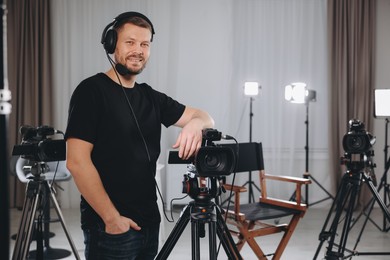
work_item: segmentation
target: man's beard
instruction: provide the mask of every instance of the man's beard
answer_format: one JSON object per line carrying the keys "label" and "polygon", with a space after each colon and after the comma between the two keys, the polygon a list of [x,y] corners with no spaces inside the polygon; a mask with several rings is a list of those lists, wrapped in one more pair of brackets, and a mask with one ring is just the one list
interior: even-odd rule
{"label": "man's beard", "polygon": [[128,75],[136,75],[140,74],[143,70],[145,68],[146,64],[143,64],[141,68],[137,69],[128,68],[126,65],[126,67],[129,72]]}
{"label": "man's beard", "polygon": [[[116,69],[120,74],[124,76],[125,75],[137,75],[141,73],[146,66],[147,60],[143,60],[145,61],[140,68],[136,69],[135,69],[131,67],[127,66],[127,61],[126,59],[123,63],[119,62],[116,63]],[[141,57],[136,57],[139,58],[143,58]]]}

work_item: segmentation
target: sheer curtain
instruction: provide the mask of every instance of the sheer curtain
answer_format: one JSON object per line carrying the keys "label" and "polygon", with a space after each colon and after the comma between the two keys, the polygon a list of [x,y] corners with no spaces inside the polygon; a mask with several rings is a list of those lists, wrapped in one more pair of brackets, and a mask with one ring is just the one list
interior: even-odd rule
{"label": "sheer curtain", "polygon": [[[151,0],[117,1],[105,0],[52,0],[53,19],[52,26],[53,34],[56,124],[65,130],[70,95],[80,81],[96,72],[108,70],[109,65],[100,42],[102,30],[118,14],[132,9],[146,14],[154,24],[156,31],[150,62],[138,81],[148,83],[156,89],[165,92],[185,104],[206,110],[215,118],[217,130],[236,137],[239,142],[249,142],[249,98],[243,95],[244,81],[258,81],[261,86],[260,94],[253,102],[253,130],[252,141],[263,142],[266,170],[271,173],[301,176],[305,170],[305,105],[290,104],[284,100],[284,86],[292,82],[301,81],[306,82],[310,89],[317,90],[317,101],[310,104],[310,155],[310,173],[326,186],[330,181],[327,150],[328,141],[328,117],[326,25],[326,1],[297,0],[283,1],[261,0],[213,0],[185,1],[175,0],[165,1]],[[180,129],[171,128],[163,131],[161,163],[165,163],[165,154],[174,142]],[[78,192],[67,192],[62,205],[78,206]],[[280,192],[288,196],[293,192],[272,185],[270,192]],[[315,192],[314,184],[309,199],[315,200],[325,196],[320,192]],[[249,177],[245,174],[240,174],[236,183],[245,183]]]}

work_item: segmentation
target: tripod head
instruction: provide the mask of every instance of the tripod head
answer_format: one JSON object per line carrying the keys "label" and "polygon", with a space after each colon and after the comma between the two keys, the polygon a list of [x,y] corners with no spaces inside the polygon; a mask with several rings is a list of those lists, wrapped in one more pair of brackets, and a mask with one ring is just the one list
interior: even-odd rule
{"label": "tripod head", "polygon": [[183,186],[182,192],[189,195],[193,199],[198,203],[205,204],[210,204],[211,199],[215,198],[221,194],[222,188],[221,183],[224,177],[202,177],[198,175],[196,167],[192,164],[187,164],[187,171],[182,182]]}
{"label": "tripod head", "polygon": [[49,171],[49,166],[44,162],[36,162],[34,161],[31,165],[27,165],[23,166],[23,171],[25,172],[26,176],[32,175],[34,178],[41,178],[41,174],[43,174]]}

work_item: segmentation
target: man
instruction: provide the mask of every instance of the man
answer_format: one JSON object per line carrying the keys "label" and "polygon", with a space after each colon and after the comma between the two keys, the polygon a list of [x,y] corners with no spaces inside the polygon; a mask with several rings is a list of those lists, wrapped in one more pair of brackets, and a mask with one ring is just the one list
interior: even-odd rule
{"label": "man", "polygon": [[[103,30],[102,42],[110,61],[116,65],[105,73],[99,73],[81,82],[74,92],[70,102],[68,124],[66,132],[67,148],[67,165],[81,194],[81,224],[84,234],[86,247],[85,254],[87,259],[154,259],[157,253],[160,216],[157,204],[155,177],[156,162],[160,153],[161,124],[168,126],[174,125],[183,128],[172,148],[179,148],[179,156],[184,159],[188,159],[200,148],[202,139],[202,129],[213,127],[214,121],[206,112],[183,105],[164,94],[153,89],[145,83],[140,84],[136,83],[136,76],[144,69],[150,54],[150,47],[154,32],[153,25],[147,17],[137,12],[128,12],[120,15]],[[114,60],[109,57],[112,52]]]}

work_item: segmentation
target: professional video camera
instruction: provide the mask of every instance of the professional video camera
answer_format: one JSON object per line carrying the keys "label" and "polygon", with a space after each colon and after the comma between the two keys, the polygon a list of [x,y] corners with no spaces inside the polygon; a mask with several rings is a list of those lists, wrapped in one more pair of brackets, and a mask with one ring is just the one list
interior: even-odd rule
{"label": "professional video camera", "polygon": [[365,125],[360,121],[356,119],[351,119],[349,122],[349,128],[348,133],[344,135],[342,143],[345,153],[342,159],[342,163],[346,164],[347,168],[351,170],[361,170],[367,167],[372,168],[376,166],[372,163],[372,158],[374,154],[372,147],[375,143],[376,139],[370,133],[365,130]]}
{"label": "professional video camera", "polygon": [[364,127],[364,123],[356,119],[349,120],[349,130],[347,134],[343,138],[343,147],[346,153],[353,154],[361,154],[372,155],[372,147],[376,140],[371,134],[365,131]]}
{"label": "professional video camera", "polygon": [[20,145],[15,145],[13,149],[12,155],[19,155],[26,159],[36,162],[62,161],[66,159],[66,145],[64,139],[51,139],[47,136],[52,136],[58,133],[64,134],[62,132],[48,126],[40,126],[36,128],[29,126],[20,126],[20,132],[22,136],[22,141]]}
{"label": "professional video camera", "polygon": [[207,128],[202,131],[202,146],[197,152],[195,156],[187,160],[183,160],[178,157],[178,151],[171,151],[169,155],[168,163],[173,164],[193,164],[196,169],[196,174],[201,177],[214,177],[225,176],[229,175],[234,171],[236,158],[235,154],[232,148],[224,146],[219,146],[214,143],[214,141],[220,141],[222,138],[222,133],[215,129]]}

